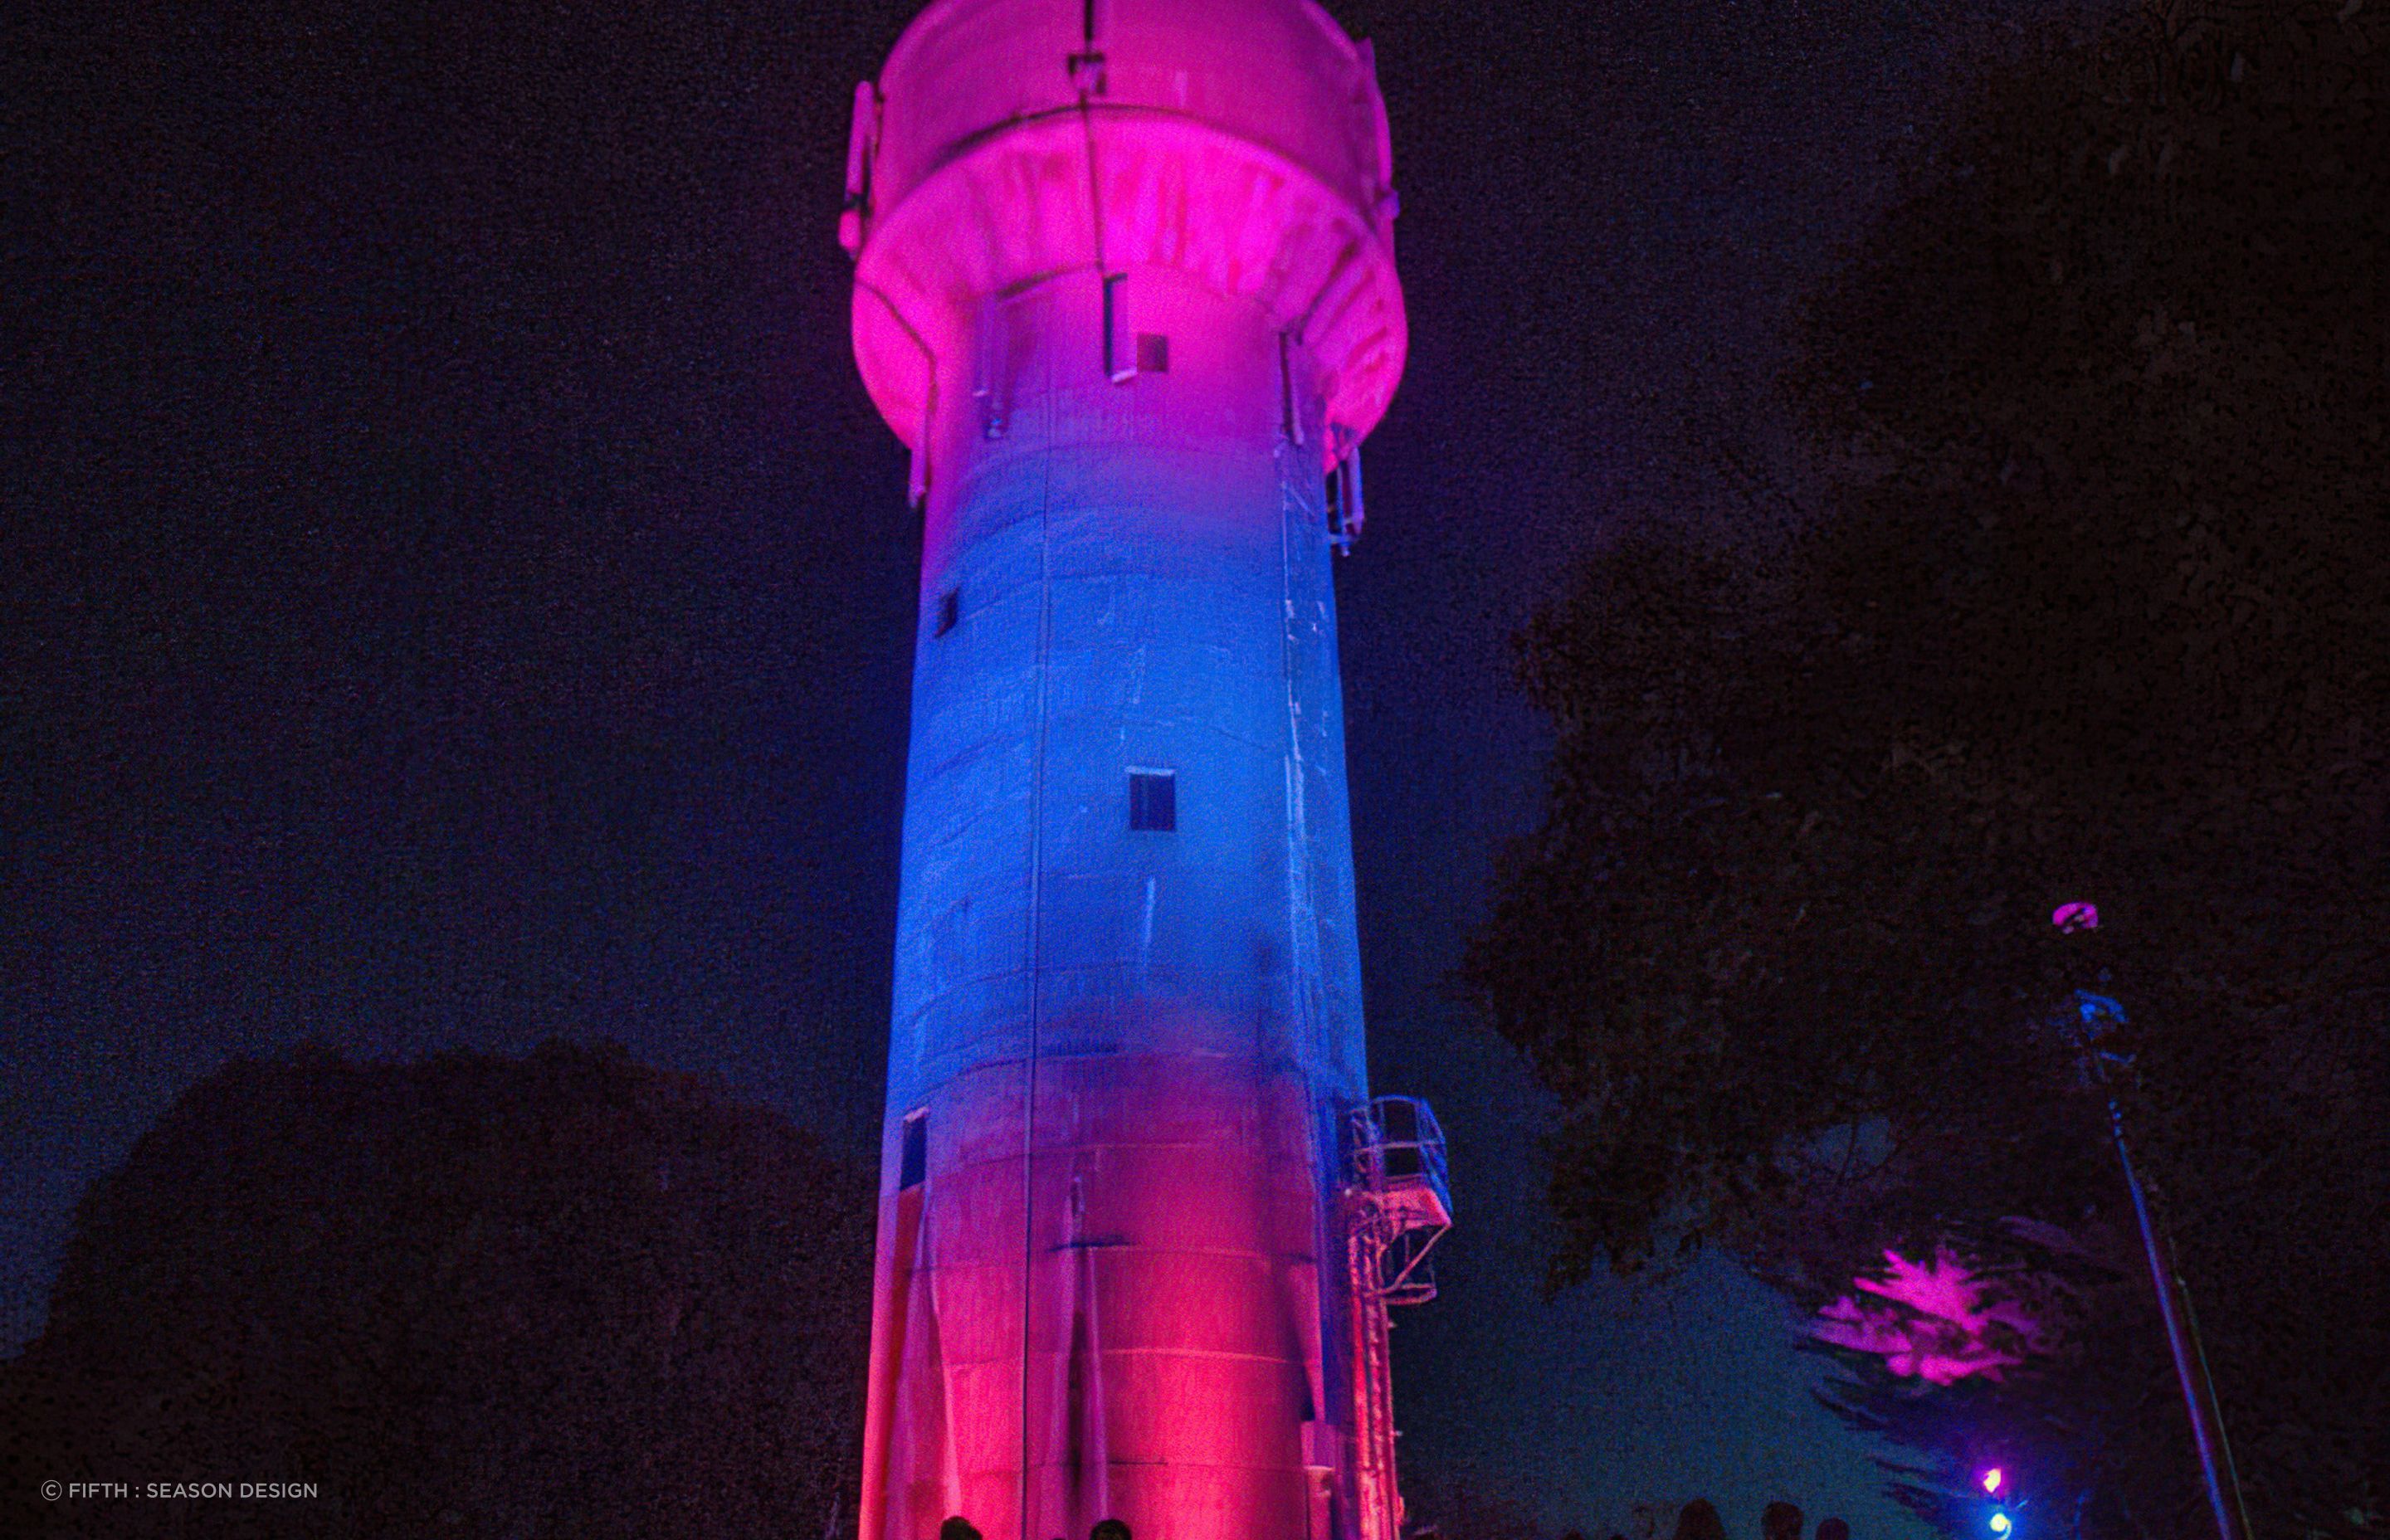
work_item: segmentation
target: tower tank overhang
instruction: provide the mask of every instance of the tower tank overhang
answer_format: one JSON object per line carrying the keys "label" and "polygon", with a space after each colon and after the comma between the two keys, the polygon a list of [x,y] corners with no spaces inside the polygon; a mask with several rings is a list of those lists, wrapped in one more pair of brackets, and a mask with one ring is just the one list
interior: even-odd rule
{"label": "tower tank overhang", "polygon": [[941,390],[950,390],[981,307],[1065,273],[1171,269],[1225,296],[1249,301],[1308,353],[1327,407],[1323,462],[1366,435],[1385,412],[1403,367],[1408,337],[1393,257],[1390,148],[1372,54],[1306,0],[937,0],[907,28],[878,80],[858,88],[841,237],[858,262],[852,329],[859,368],[878,409],[905,443],[919,450]]}

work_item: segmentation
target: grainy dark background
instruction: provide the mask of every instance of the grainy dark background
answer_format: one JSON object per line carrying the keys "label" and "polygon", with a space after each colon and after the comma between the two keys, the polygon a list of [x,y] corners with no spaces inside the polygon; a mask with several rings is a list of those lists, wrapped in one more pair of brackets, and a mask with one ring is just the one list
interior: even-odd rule
{"label": "grainy dark background", "polygon": [[[314,1038],[372,1056],[603,1034],[790,1114],[859,1157],[879,1111],[914,597],[899,446],[870,413],[846,352],[847,265],[832,237],[853,82],[875,70],[912,7],[316,5],[37,6],[8,25],[6,518],[8,622],[1,632],[0,1314],[9,1346],[33,1334],[73,1200],[180,1091],[226,1059]],[[1375,41],[1394,129],[1414,353],[1397,404],[1369,446],[1375,519],[1341,576],[1352,787],[1376,1083],[1432,1097],[1449,1129],[1463,1226],[1444,1260],[1446,1298],[1397,1334],[1407,1461],[1541,1504],[1554,1520],[1624,1525],[1629,1503],[1711,1493],[1741,1533],[1770,1495],[1845,1511],[1867,1535],[1918,1533],[1876,1495],[1861,1452],[1808,1400],[1806,1367],[1765,1296],[1718,1265],[1649,1295],[1600,1285],[1543,1303],[1537,1100],[1512,1058],[1443,992],[1496,841],[1533,818],[1537,728],[1506,678],[1506,642],[1613,507],[1658,485],[1685,411],[1736,412],[1801,281],[1880,197],[1941,82],[2040,0],[1620,4],[1343,4],[1338,19]]]}

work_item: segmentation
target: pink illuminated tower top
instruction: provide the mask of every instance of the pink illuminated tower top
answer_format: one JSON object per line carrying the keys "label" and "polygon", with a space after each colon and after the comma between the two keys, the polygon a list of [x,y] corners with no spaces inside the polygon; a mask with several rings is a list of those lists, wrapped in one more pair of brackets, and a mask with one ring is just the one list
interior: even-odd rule
{"label": "pink illuminated tower top", "polygon": [[859,86],[840,238],[858,261],[854,315],[854,353],[871,397],[891,427],[918,452],[933,405],[938,361],[962,357],[981,305],[1064,271],[1176,270],[1221,295],[1254,302],[1278,329],[1299,336],[1318,374],[1330,431],[1322,462],[1368,434],[1384,414],[1402,371],[1408,339],[1391,240],[1395,211],[1387,122],[1368,43],[1355,43],[1311,0],[940,0],[906,28],[878,81]]}

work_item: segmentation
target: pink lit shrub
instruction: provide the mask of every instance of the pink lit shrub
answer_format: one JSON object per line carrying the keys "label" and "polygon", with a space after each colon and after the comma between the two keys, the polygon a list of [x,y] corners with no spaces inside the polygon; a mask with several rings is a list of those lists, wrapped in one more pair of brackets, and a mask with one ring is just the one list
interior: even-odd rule
{"label": "pink lit shrub", "polygon": [[1826,1305],[1810,1330],[1818,1341],[1882,1357],[1890,1373],[1945,1386],[1979,1373],[1996,1383],[2009,1371],[2055,1349],[2040,1317],[1998,1278],[1973,1272],[1947,1247],[1938,1247],[1930,1262],[1913,1262],[1893,1251],[1886,1251],[1884,1277],[1855,1278],[1855,1291]]}

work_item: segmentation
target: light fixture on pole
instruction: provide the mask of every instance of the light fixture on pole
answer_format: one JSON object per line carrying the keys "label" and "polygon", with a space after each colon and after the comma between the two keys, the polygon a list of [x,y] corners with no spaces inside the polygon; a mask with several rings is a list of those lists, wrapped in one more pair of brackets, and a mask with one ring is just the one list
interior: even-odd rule
{"label": "light fixture on pole", "polygon": [[[2077,989],[2075,993],[2076,1021],[2062,1030],[2078,1055],[2085,1075],[2107,1092],[2111,1131],[2143,1242],[2144,1251],[2191,1429],[2219,1540],[2242,1540],[2220,1478],[2217,1450],[2221,1439],[2220,1408],[2212,1428],[2209,1411],[2213,1392],[2196,1369],[2145,1193],[2133,1162],[2110,1069],[2131,1070],[2133,1057],[2098,1046],[2110,1031],[2128,1020],[2123,1007],[2114,998]],[[2063,934],[2098,929],[2101,918],[2095,905],[2071,902],[2053,910],[2050,922]],[[2005,1514],[1994,1514],[1994,1534],[2006,1538]]]}

